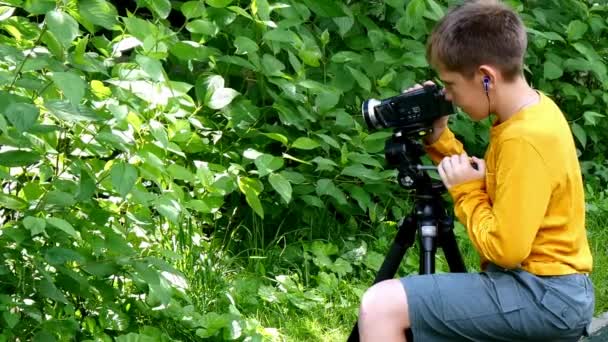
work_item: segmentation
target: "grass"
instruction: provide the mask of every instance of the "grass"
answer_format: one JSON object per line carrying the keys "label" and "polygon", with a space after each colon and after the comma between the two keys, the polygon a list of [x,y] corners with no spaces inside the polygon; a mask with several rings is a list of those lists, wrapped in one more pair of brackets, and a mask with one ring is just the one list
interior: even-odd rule
{"label": "grass", "polygon": [[[385,223],[375,227],[364,227],[355,235],[356,229],[346,228],[329,219],[311,222],[310,227],[287,227],[274,231],[271,237],[264,236],[264,228],[261,222],[254,223],[251,228],[239,227],[240,232],[233,232],[224,241],[237,241],[235,234],[240,235],[240,243],[232,246],[238,253],[221,254],[211,242],[207,258],[199,258],[188,276],[199,294],[197,306],[220,312],[231,300],[221,298],[233,298],[237,308],[244,317],[259,322],[259,326],[276,333],[271,340],[284,341],[346,341],[356,319],[361,295],[373,282],[376,269],[369,264],[380,264],[396,232],[396,223]],[[608,229],[608,212],[602,209],[589,214],[587,221],[589,241],[594,258],[594,269],[591,275],[595,288],[596,298],[596,314],[608,311]],[[469,272],[479,271],[479,258],[461,225],[457,223],[455,229],[461,253]],[[415,247],[410,249],[399,271],[398,277],[417,272],[418,251]],[[436,266],[438,272],[449,271],[443,253],[437,253]],[[375,254],[375,262],[354,257],[356,251],[364,247],[366,255]],[[342,266],[337,269],[338,259],[342,259]],[[315,250],[312,243],[318,243]]]}
{"label": "grass", "polygon": [[593,270],[591,273],[591,278],[594,285],[596,300],[595,310],[596,315],[608,311],[608,224],[608,213],[591,215],[588,220],[588,237],[593,257]]}

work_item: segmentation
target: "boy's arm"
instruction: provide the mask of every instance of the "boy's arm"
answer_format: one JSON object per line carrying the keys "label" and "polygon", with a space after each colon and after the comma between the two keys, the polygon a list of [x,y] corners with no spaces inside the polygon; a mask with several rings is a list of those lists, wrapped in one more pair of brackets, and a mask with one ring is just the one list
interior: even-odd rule
{"label": "boy's arm", "polygon": [[515,268],[530,254],[532,244],[546,211],[552,192],[551,174],[544,161],[534,147],[522,139],[510,139],[501,144],[496,170],[496,191],[495,200],[492,204],[486,191],[484,180],[471,181],[451,188],[450,192],[454,200],[456,216],[467,228],[468,234],[479,253],[487,259],[505,268]]}
{"label": "boy's arm", "polygon": [[446,156],[457,154],[462,154],[464,151],[462,143],[458,141],[453,133],[450,129],[446,127],[441,134],[437,140],[431,144],[425,144],[425,149],[432,161],[437,164]]}

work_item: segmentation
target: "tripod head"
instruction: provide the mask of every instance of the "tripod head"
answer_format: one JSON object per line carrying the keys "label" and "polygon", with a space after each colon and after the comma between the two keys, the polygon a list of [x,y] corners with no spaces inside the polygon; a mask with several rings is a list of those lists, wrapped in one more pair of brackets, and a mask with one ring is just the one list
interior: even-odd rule
{"label": "tripod head", "polygon": [[415,196],[418,198],[432,198],[439,195],[446,190],[443,183],[435,181],[423,170],[419,168],[421,163],[421,158],[425,153],[423,145],[416,137],[422,137],[429,133],[431,129],[423,125],[416,127],[405,127],[397,128],[390,139],[385,142],[385,158],[388,164],[398,169],[398,181],[401,186],[407,189],[415,190]]}

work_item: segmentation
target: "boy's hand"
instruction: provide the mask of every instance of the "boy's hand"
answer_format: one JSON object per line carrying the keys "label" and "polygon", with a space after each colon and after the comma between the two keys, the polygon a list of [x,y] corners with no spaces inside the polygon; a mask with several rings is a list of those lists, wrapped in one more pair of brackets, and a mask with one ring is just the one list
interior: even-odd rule
{"label": "boy's hand", "polygon": [[[447,126],[449,117],[447,115],[436,119],[433,123],[433,129],[432,133],[428,135],[423,138],[425,144],[430,145],[437,141]],[[403,91],[405,93],[417,89],[424,87],[419,84],[415,84],[414,86],[407,89]],[[426,81],[423,85],[436,85],[431,81]]]}
{"label": "boy's hand", "polygon": [[[438,172],[446,188],[449,189],[457,185],[467,182],[479,179],[483,179],[485,176],[486,165],[484,160],[476,157],[469,158],[466,153],[458,155],[454,155],[446,157],[442,160],[438,166]],[[472,166],[471,161],[477,165],[477,170]]]}

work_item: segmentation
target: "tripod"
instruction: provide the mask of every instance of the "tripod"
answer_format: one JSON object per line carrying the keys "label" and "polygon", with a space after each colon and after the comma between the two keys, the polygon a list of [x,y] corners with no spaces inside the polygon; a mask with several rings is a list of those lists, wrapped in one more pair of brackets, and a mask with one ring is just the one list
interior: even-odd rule
{"label": "tripod", "polygon": [[[441,183],[434,183],[428,174],[424,173],[416,166],[420,164],[420,157],[425,153],[420,143],[406,138],[402,131],[397,131],[391,140],[386,143],[385,150],[386,158],[389,163],[398,165],[398,179],[401,186],[407,188],[414,189],[415,200],[413,210],[408,216],[401,220],[396,237],[377,274],[373,284],[389,279],[394,277],[407,250],[415,241],[417,232],[420,249],[419,274],[430,274],[435,272],[435,255],[438,247],[442,248],[451,272],[467,272],[460,253],[453,230],[453,218],[447,215],[445,202],[441,196],[445,189]],[[356,323],[348,339],[349,342],[359,341],[358,324]],[[407,329],[406,334],[408,342],[413,340],[411,330]]]}

